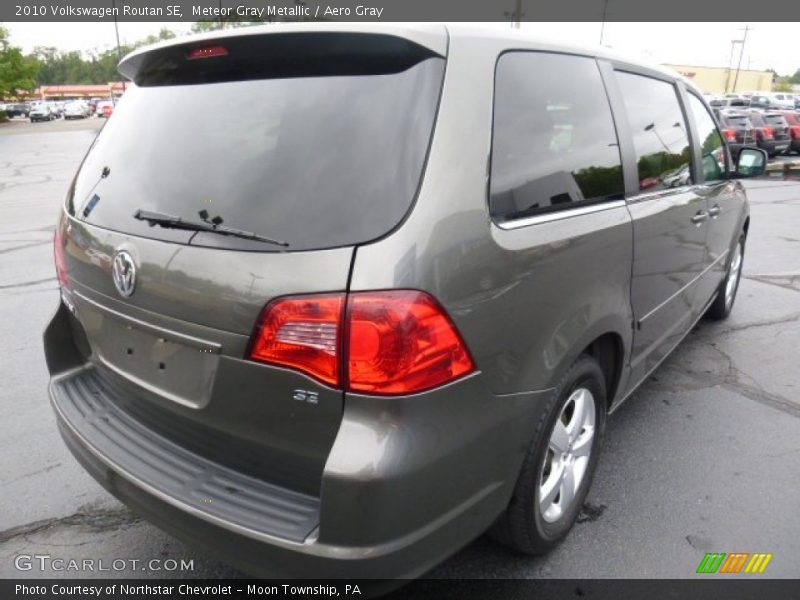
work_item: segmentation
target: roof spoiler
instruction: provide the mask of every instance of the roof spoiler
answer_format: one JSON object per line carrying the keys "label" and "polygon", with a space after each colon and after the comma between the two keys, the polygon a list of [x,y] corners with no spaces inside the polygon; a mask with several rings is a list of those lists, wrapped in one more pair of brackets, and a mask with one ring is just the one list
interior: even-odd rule
{"label": "roof spoiler", "polygon": [[447,31],[443,25],[384,26],[348,24],[312,23],[308,24],[279,24],[220,31],[202,35],[177,38],[139,49],[124,57],[118,67],[120,73],[137,84],[144,86],[186,84],[278,77],[363,74],[401,71],[427,57],[436,56],[445,57],[447,49]]}

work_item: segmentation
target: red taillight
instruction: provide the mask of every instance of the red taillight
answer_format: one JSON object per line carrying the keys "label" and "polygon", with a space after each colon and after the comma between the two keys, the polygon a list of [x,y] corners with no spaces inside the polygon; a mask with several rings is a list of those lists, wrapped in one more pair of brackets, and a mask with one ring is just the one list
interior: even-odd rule
{"label": "red taillight", "polygon": [[344,294],[281,298],[269,304],[263,311],[251,345],[250,358],[261,361],[300,370],[332,386],[339,386],[338,356],[340,349],[340,322],[345,298]]}
{"label": "red taillight", "polygon": [[[475,368],[466,346],[445,312],[431,296],[421,291],[400,290],[396,291],[359,292],[348,295],[346,313],[342,319],[345,303],[345,294],[314,295],[282,298],[271,303],[264,309],[254,336],[249,355],[251,359],[300,370],[332,386],[364,393],[391,395],[417,393],[443,384],[472,372]],[[344,369],[345,380],[340,382],[339,372]]]}
{"label": "red taillight", "polygon": [[229,54],[225,47],[218,45],[215,46],[211,46],[195,48],[189,51],[187,58],[189,60],[226,56]]}
{"label": "red taillight", "polygon": [[728,129],[723,129],[722,133],[727,141],[736,141],[736,134],[734,130]]}
{"label": "red taillight", "polygon": [[347,386],[349,390],[376,394],[405,394],[418,392],[438,386],[474,371],[474,364],[464,343],[444,311],[432,297],[420,291],[399,290],[395,291],[356,293],[349,296],[347,312],[348,344]]}
{"label": "red taillight", "polygon": [[790,129],[790,134],[792,139],[796,140],[800,140],[800,126],[792,126]]}
{"label": "red taillight", "polygon": [[65,242],[62,231],[62,224],[59,223],[56,227],[54,238],[54,259],[58,281],[61,286],[70,287],[69,278],[67,272],[67,268],[65,254]]}
{"label": "red taillight", "polygon": [[759,130],[761,132],[762,138],[766,139],[770,139],[773,138],[774,132],[773,128],[768,127],[764,127]]}

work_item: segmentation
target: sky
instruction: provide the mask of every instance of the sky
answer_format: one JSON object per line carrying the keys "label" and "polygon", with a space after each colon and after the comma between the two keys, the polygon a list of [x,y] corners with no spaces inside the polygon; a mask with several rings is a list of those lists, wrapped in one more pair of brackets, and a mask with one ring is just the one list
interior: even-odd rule
{"label": "sky", "polygon": [[[614,22],[605,24],[603,44],[622,52],[641,57],[653,62],[685,65],[728,67],[731,60],[732,40],[741,40],[745,23],[625,23]],[[70,23],[26,22],[4,24],[10,32],[12,43],[29,53],[35,46],[55,46],[62,50],[78,50],[86,52],[111,48],[116,44],[113,23]],[[741,68],[764,69],[772,68],[782,75],[790,75],[800,68],[800,54],[795,50],[797,23],[756,23],[750,25]],[[522,23],[522,30],[535,35],[554,37],[563,42],[584,45],[597,45],[600,40],[601,23]],[[191,23],[123,22],[119,24],[121,43],[135,42],[166,27],[178,34],[188,33]],[[741,46],[737,43],[733,57],[733,67],[737,63]],[[495,23],[493,27],[509,27],[509,24]]]}

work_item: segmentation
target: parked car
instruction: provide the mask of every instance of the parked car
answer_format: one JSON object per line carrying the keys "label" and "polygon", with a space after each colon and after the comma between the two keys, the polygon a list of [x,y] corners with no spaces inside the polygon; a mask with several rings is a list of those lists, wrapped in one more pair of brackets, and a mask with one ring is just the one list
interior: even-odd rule
{"label": "parked car", "polygon": [[[743,148],[733,169],[724,139],[699,91],[675,73],[605,53],[545,43],[496,30],[483,36],[465,26],[313,23],[182,38],[135,51],[120,62],[120,73],[136,83],[80,167],[57,220],[55,262],[62,300],[43,337],[59,431],[78,460],[113,494],[171,532],[201,545],[250,573],[296,577],[416,577],[488,529],[495,538],[524,553],[546,553],[565,537],[581,511],[597,465],[606,417],[624,402],[704,315],[724,320],[733,308],[751,219],[741,178],[765,172],[764,150]],[[669,188],[660,177],[689,163],[690,177]]]}
{"label": "parked car", "polygon": [[743,147],[748,146],[757,145],[756,131],[748,117],[748,113],[744,111],[728,109],[717,111],[718,120],[722,128],[722,133],[734,158],[738,156],[739,152]]}
{"label": "parked car", "polygon": [[95,114],[98,117],[103,117],[107,118],[112,114],[114,107],[114,102],[110,100],[103,100],[96,103]]}
{"label": "parked car", "polygon": [[725,97],[723,98],[718,98],[709,102],[710,106],[719,110],[730,108],[735,108],[744,109],[750,107],[750,99],[739,97]]}
{"label": "parked car", "polygon": [[65,108],[64,117],[66,119],[82,119],[91,115],[91,113],[88,104],[82,101],[74,101],[66,104]]}
{"label": "parked car", "polygon": [[683,186],[688,184],[691,178],[691,172],[689,164],[687,163],[675,170],[661,176],[661,180],[665,186],[671,188]]}
{"label": "parked car", "polygon": [[800,153],[800,112],[796,111],[790,111],[781,111],[780,113],[786,121],[789,128],[789,132],[791,140],[790,148],[787,152],[791,151]]}
{"label": "parked car", "polygon": [[754,110],[750,110],[747,114],[755,129],[758,147],[764,149],[770,157],[774,157],[789,149],[791,142],[790,134],[787,122],[780,113]]}
{"label": "parked car", "polygon": [[8,118],[21,117],[28,118],[30,112],[30,108],[26,104],[22,103],[13,103],[6,105],[5,110]]}
{"label": "parked car", "polygon": [[51,121],[58,118],[56,114],[53,111],[51,106],[47,103],[41,102],[32,107],[29,113],[30,122]]}
{"label": "parked car", "polygon": [[767,95],[771,102],[771,108],[780,109],[794,109],[795,101],[792,94],[783,92],[773,92],[768,94]]}

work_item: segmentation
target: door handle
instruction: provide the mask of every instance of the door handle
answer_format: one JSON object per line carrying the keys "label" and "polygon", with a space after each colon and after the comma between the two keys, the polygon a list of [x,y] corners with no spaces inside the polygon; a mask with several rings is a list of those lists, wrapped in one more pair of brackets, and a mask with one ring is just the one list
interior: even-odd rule
{"label": "door handle", "polygon": [[699,226],[709,218],[709,214],[707,212],[700,210],[691,218],[691,222],[697,226]]}
{"label": "door handle", "polygon": [[719,205],[715,204],[714,206],[709,209],[708,213],[711,218],[715,218],[721,213],[721,209]]}

